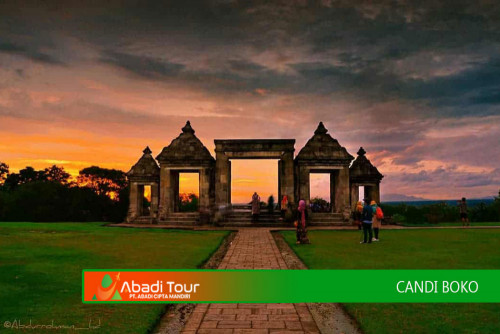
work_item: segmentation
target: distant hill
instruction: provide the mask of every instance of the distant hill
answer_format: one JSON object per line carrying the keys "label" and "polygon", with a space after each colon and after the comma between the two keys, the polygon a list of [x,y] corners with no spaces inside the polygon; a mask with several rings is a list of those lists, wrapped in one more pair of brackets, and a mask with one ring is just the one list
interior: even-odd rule
{"label": "distant hill", "polygon": [[[387,201],[385,200],[381,202],[384,204],[395,205],[403,203],[410,205],[417,206],[428,205],[440,203],[445,203],[450,206],[457,206],[458,199],[453,200],[399,200]],[[473,207],[481,203],[490,204],[494,201],[494,197],[489,198],[473,199],[467,199],[467,203],[469,207]]]}
{"label": "distant hill", "polygon": [[382,197],[382,202],[400,202],[419,201],[424,201],[429,200],[424,198],[408,195],[393,193],[389,194],[383,194]]}

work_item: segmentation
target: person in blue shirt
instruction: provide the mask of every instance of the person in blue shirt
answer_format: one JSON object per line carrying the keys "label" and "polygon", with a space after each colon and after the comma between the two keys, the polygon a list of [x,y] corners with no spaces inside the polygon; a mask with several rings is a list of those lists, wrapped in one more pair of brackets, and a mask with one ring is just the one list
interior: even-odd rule
{"label": "person in blue shirt", "polygon": [[363,234],[364,238],[362,242],[360,243],[371,243],[373,238],[372,225],[373,214],[374,214],[372,206],[370,206],[370,200],[368,199],[364,199],[364,205],[362,215],[362,220]]}

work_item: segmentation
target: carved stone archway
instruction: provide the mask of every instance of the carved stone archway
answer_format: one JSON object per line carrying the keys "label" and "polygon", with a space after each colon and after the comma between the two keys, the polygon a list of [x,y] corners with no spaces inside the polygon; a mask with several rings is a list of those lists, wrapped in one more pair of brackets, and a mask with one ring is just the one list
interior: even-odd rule
{"label": "carved stone archway", "polygon": [[278,202],[281,201],[282,196],[287,195],[290,204],[294,203],[294,163],[293,165],[295,139],[257,139],[253,140],[243,139],[236,140],[215,140],[216,163],[215,184],[215,197],[216,205],[219,210],[227,208],[231,203],[231,159],[279,159],[278,164]]}

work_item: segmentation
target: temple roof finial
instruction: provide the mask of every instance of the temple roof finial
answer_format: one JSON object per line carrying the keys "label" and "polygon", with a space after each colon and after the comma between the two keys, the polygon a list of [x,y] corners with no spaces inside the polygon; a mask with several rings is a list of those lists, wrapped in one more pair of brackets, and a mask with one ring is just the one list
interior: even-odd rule
{"label": "temple roof finial", "polygon": [[323,122],[320,122],[318,125],[318,126],[314,133],[315,135],[322,134],[326,134],[328,131],[323,124]]}
{"label": "temple roof finial", "polygon": [[364,147],[360,147],[360,148],[357,153],[359,157],[360,156],[364,156],[366,153],[366,151],[362,148]]}
{"label": "temple roof finial", "polygon": [[195,132],[193,128],[192,128],[189,119],[186,123],[186,124],[182,129],[183,133],[189,133],[194,134]]}
{"label": "temple roof finial", "polygon": [[148,145],[143,151],[144,154],[151,154],[152,152],[149,147]]}

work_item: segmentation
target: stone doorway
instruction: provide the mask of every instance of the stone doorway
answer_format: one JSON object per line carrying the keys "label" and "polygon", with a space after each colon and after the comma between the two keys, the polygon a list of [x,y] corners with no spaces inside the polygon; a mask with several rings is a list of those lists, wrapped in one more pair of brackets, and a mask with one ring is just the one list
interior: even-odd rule
{"label": "stone doorway", "polygon": [[[314,170],[309,173],[310,181],[309,180],[310,188],[310,198],[309,202],[311,211],[317,213],[329,213],[334,212],[335,204],[335,172],[315,171]],[[319,189],[328,189],[325,191],[319,191]]]}
{"label": "stone doorway", "polygon": [[231,159],[230,162],[230,205],[246,205],[250,203],[253,193],[256,192],[260,195],[262,202],[267,202],[269,196],[273,195],[276,204],[279,194],[279,176],[278,160],[274,159]]}
{"label": "stone doorway", "polygon": [[282,196],[287,195],[291,204],[295,203],[294,180],[294,139],[258,139],[252,140],[245,139],[241,140],[215,140],[216,163],[215,180],[215,192],[216,206],[220,209],[231,208],[231,160],[238,159],[273,159],[278,160],[278,193],[275,199],[276,203],[280,203]]}
{"label": "stone doorway", "polygon": [[139,216],[150,216],[151,214],[151,185],[139,185],[138,188],[138,200]]}
{"label": "stone doorway", "polygon": [[172,181],[174,189],[174,212],[199,212],[200,186],[200,175],[199,171],[187,170],[179,170],[177,171],[171,171],[171,176],[174,180]]}

